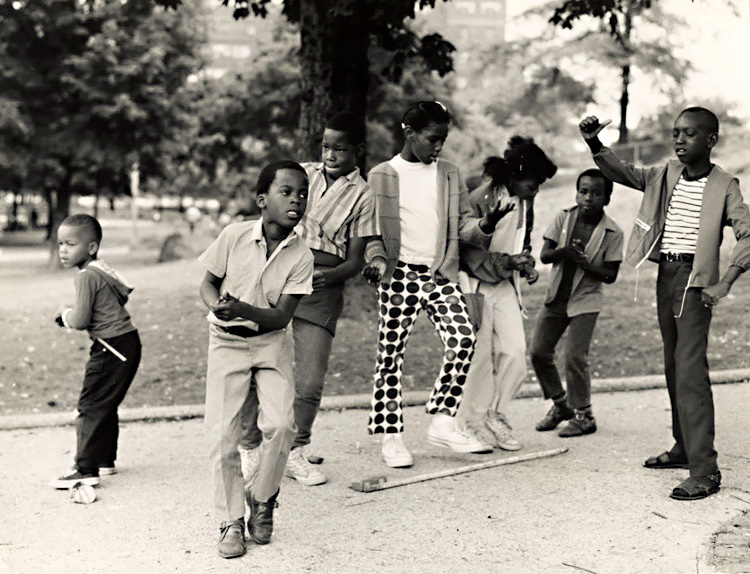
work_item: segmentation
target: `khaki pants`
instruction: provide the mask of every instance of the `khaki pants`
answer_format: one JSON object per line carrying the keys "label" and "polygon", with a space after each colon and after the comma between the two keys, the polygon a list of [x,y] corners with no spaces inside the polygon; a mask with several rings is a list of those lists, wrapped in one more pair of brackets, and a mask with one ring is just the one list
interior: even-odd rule
{"label": "khaki pants", "polygon": [[240,437],[240,411],[251,388],[251,381],[254,377],[259,405],[257,425],[262,434],[259,470],[252,487],[252,495],[256,500],[265,501],[275,494],[282,478],[292,442],[296,432],[293,409],[294,387],[292,375],[293,349],[291,338],[285,330],[277,331],[249,338],[238,337],[222,332],[214,326],[210,326],[208,357],[205,422],[211,441],[209,457],[213,482],[215,514],[219,522],[243,518],[245,514],[245,501],[241,468],[237,448]]}
{"label": "khaki pants", "polygon": [[474,354],[466,380],[461,404],[458,410],[457,419],[462,423],[478,422],[488,412],[505,414],[510,402],[526,378],[527,374],[525,353],[526,349],[522,314],[514,287],[509,280],[495,284],[481,283],[479,290],[484,296],[481,325],[476,334],[477,340]]}

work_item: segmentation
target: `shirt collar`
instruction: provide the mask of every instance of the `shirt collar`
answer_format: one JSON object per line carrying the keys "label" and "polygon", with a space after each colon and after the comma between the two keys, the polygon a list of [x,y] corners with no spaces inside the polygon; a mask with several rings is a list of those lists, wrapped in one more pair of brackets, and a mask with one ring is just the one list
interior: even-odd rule
{"label": "shirt collar", "polygon": [[[598,223],[597,222],[597,227],[604,226],[605,229],[615,231],[618,229],[617,225],[607,214],[604,210],[602,217]],[[570,214],[574,214],[577,219],[578,215],[578,207],[579,206],[575,205],[568,208],[564,208],[563,211],[567,212]]]}
{"label": "shirt collar", "polygon": [[[349,183],[353,183],[359,175],[360,171],[358,167],[355,167],[352,171],[345,175],[340,176],[340,178],[346,179]],[[317,172],[325,179],[325,167],[323,161],[314,166]]]}
{"label": "shirt collar", "polygon": [[[255,224],[251,232],[250,237],[253,241],[264,243],[266,243],[266,240],[263,234],[263,219],[262,216],[256,220]],[[296,239],[298,235],[293,228],[288,235],[283,239],[279,245],[279,249],[284,247]]]}

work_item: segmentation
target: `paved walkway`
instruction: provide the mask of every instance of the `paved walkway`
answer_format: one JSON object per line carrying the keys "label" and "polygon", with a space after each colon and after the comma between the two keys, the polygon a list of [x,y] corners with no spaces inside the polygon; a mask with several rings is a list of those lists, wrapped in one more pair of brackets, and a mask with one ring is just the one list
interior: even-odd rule
{"label": "paved walkway", "polygon": [[420,406],[406,409],[406,441],[416,458],[413,469],[386,469],[379,458],[379,441],[366,433],[366,411],[350,408],[323,411],[316,422],[313,449],[326,460],[321,467],[331,478],[328,484],[310,488],[284,478],[273,543],[264,547],[251,546],[246,557],[226,562],[215,555],[216,526],[211,514],[203,426],[200,419],[123,423],[118,475],[104,479],[95,504],[83,505],[69,503],[66,493],[46,487],[48,480],[69,466],[75,444],[72,426],[0,430],[0,572],[12,574],[198,572],[258,573],[459,572],[639,574],[731,573],[750,572],[750,532],[746,513],[750,507],[750,457],[748,453],[750,384],[728,384],[715,387],[718,420],[717,443],[724,480],[722,491],[706,500],[688,503],[668,499],[669,490],[686,475],[682,470],[651,471],[641,467],[642,460],[670,445],[668,397],[663,389],[595,394],[593,402],[600,431],[579,439],[561,439],[553,433],[535,433],[533,425],[549,406],[537,398],[516,400],[510,415],[525,454],[567,445],[567,454],[366,494],[348,489],[350,482],[382,473],[392,480],[509,456],[501,451],[490,455],[459,455],[428,445],[423,437],[429,421]]}

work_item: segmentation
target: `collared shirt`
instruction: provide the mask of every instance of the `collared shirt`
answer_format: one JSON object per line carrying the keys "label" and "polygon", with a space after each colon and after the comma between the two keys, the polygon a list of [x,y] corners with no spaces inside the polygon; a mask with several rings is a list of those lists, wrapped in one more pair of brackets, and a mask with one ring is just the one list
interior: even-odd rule
{"label": "collared shirt", "polygon": [[368,237],[380,235],[379,223],[375,212],[375,196],[369,185],[361,176],[358,167],[346,175],[338,177],[328,188],[323,163],[304,163],[303,165],[309,177],[309,188],[307,209],[305,214],[295,230],[305,241],[310,248],[332,254],[346,260],[347,252],[347,240],[357,237]]}
{"label": "collared shirt", "polygon": [[[607,262],[622,262],[624,236],[622,231],[616,223],[604,213],[601,219],[594,229],[584,250],[587,259],[592,265],[600,266]],[[574,274],[571,293],[567,305],[567,313],[569,317],[587,313],[600,312],[603,300],[603,290],[601,281],[585,273],[578,267]],[[554,241],[558,247],[570,244],[570,236],[574,228],[578,214],[577,206],[561,210],[544,234],[544,239]],[[553,265],[545,304],[549,304],[555,299],[562,280],[564,264],[562,261]]]}
{"label": "collared shirt", "polygon": [[[220,291],[258,308],[271,308],[276,306],[282,294],[305,295],[312,293],[313,256],[309,249],[293,230],[267,258],[267,243],[263,233],[262,218],[254,221],[239,222],[228,225],[198,259],[210,273],[223,279]],[[220,320],[210,311],[207,318],[210,323],[225,326],[241,325],[257,329],[257,323],[244,319]]]}

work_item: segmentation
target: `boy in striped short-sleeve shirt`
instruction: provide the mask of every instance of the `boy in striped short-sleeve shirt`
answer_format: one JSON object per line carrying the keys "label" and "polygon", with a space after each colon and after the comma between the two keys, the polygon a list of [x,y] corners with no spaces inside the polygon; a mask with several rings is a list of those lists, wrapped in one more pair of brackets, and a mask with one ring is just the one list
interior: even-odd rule
{"label": "boy in striped short-sleeve shirt", "polygon": [[[714,409],[707,359],[707,341],[713,306],[728,294],[732,284],[750,265],[750,212],[742,197],[737,179],[711,162],[711,152],[718,140],[719,123],[716,115],[704,108],[692,107],[684,110],[678,115],[673,128],[673,146],[678,159],[660,167],[639,168],[622,161],[599,141],[598,134],[610,121],[601,123],[592,115],[579,122],[580,130],[602,172],[616,182],[643,191],[644,195],[629,242],[625,259],[637,267],[647,259],[658,262],[657,306],[664,351],[665,372],[672,411],[672,432],[675,444],[671,449],[644,462],[646,468],[689,468],[690,477],[672,490],[671,497],[680,500],[696,500],[719,491],[721,480],[714,443]],[[719,272],[719,251],[724,225],[731,225],[737,242],[733,249],[730,266],[721,278]]]}
{"label": "boy in striped short-sleeve shirt", "polygon": [[[322,162],[302,164],[309,177],[309,193],[307,211],[295,230],[304,240],[314,255],[313,293],[301,299],[294,313],[293,326],[295,361],[295,392],[294,409],[297,432],[286,469],[286,475],[308,486],[322,484],[328,480],[325,474],[310,464],[305,447],[310,443],[311,431],[321,400],[337,321],[343,309],[345,281],[358,273],[362,267],[366,239],[381,234],[375,211],[374,192],[360,174],[357,162],[364,150],[364,124],[361,118],[349,112],[340,112],[328,119],[322,140]],[[255,430],[245,434],[240,446],[246,480],[252,477],[256,448],[261,438]],[[258,415],[252,404],[247,404],[242,418],[247,422]],[[249,403],[256,400],[251,392]]]}

